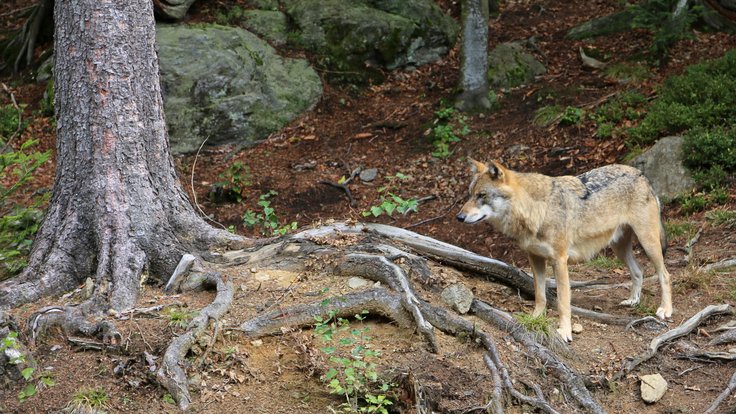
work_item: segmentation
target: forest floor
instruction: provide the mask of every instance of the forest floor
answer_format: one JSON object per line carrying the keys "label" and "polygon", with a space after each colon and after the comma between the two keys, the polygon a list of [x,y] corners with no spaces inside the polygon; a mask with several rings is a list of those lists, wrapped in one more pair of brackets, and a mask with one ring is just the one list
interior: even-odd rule
{"label": "forest floor", "polygon": [[[565,31],[579,23],[614,11],[616,2],[505,2],[501,13],[490,22],[490,45],[536,37],[537,56],[548,69],[534,84],[499,93],[500,109],[490,114],[467,116],[470,132],[451,146],[452,156],[435,159],[428,134],[444,101],[451,99],[458,82],[459,51],[455,48],[441,61],[412,70],[387,73],[383,83],[358,89],[327,84],[319,105],[255,147],[238,151],[231,148],[206,148],[199,154],[175,158],[182,184],[203,211],[224,226],[233,226],[241,234],[260,238],[260,229],[244,227],[241,219],[246,210],[258,211],[259,196],[275,191],[269,200],[281,225],[295,221],[300,228],[336,220],[372,221],[405,228],[529,270],[527,257],[508,239],[485,224],[469,226],[457,222],[454,217],[466,196],[470,177],[466,157],[482,160],[498,159],[515,170],[574,175],[595,167],[622,161],[630,151],[621,135],[605,139],[595,138],[596,122],[586,117],[576,125],[539,127],[533,121],[537,108],[552,104],[593,109],[615,94],[632,89],[652,97],[662,80],[703,59],[718,57],[736,45],[736,36],[699,32],[673,49],[670,63],[662,69],[648,69],[645,78],[625,83],[581,66],[579,47],[593,48],[612,62],[631,63],[648,50],[650,36],[641,30],[583,41],[566,40]],[[201,358],[205,343],[199,348],[202,369],[191,384],[195,394],[191,412],[324,413],[343,402],[320,381],[328,359],[319,350],[324,346],[311,330],[284,330],[284,334],[254,341],[226,328],[208,354]],[[126,346],[118,352],[83,351],[54,334],[32,347],[40,367],[53,375],[55,385],[21,402],[17,396],[24,384],[16,384],[0,389],[0,412],[57,412],[84,389],[105,390],[107,412],[177,412],[149,371],[144,352],[159,358],[172,337],[183,332],[170,311],[152,311],[117,322]],[[680,339],[618,382],[591,388],[595,397],[611,413],[701,413],[717,397],[736,369],[734,363],[682,357],[694,349],[725,351],[728,347],[707,347],[716,327],[732,318],[716,317],[692,334]],[[491,395],[492,380],[477,344],[438,333],[439,353],[430,353],[419,334],[371,317],[361,324],[370,328],[370,346],[382,353],[377,362],[385,378],[413,378],[425,387],[438,412],[460,413],[485,404]],[[664,206],[664,222],[683,231],[671,236],[665,262],[673,278],[675,312],[668,326],[673,328],[710,304],[735,303],[736,289],[733,272],[701,273],[699,267],[735,256],[736,244],[734,229],[708,220],[708,211],[686,215],[675,201]],[[317,300],[328,287],[331,295],[352,291],[339,276],[274,274],[237,266],[223,273],[238,287],[234,306],[223,323],[231,327],[264,311]],[[632,330],[575,317],[584,329],[562,354],[582,375],[612,376],[627,358],[641,353],[660,331]],[[495,333],[502,357],[520,389],[539,381],[551,403],[566,413],[576,406],[564,398],[565,385],[555,381],[511,339],[470,316],[478,326]],[[472,289],[475,296],[511,313],[532,311],[533,299],[522,297],[514,290],[468,273],[436,270],[433,288],[417,285],[418,292],[432,303],[441,304],[437,289],[459,281]],[[644,285],[642,305],[633,309],[617,305],[629,296],[627,288],[573,291],[573,305],[622,316],[644,316],[657,307],[660,289],[655,282]],[[146,287],[140,307],[165,304],[187,316],[212,300],[212,293],[166,296],[158,288]],[[591,263],[571,266],[572,280],[605,279],[615,285],[629,280],[627,267],[613,260],[598,259]],[[240,203],[214,203],[210,192],[225,170],[238,161],[249,168],[236,174],[247,182]],[[38,108],[45,87],[25,78],[5,78],[4,82],[29,117]],[[414,213],[364,217],[362,213],[379,204],[387,190],[405,199],[424,199]],[[640,399],[640,375],[662,373],[670,388],[660,401],[650,406]],[[50,119],[35,115],[22,137],[39,139],[40,150],[55,149],[54,126]],[[366,183],[357,178],[348,185],[355,203],[351,206],[344,192],[321,181],[337,182],[358,167],[378,169],[377,179]],[[241,1],[195,2],[190,21],[210,21],[216,13]],[[28,194],[53,187],[54,163],[41,166]],[[78,294],[24,306],[15,312],[20,322],[39,306],[75,300]],[[0,6],[0,16],[29,2],[10,1]],[[513,413],[532,412],[531,407],[518,405],[507,410]],[[653,273],[647,259],[637,250],[647,276]],[[722,413],[736,406],[736,397],[722,404]],[[459,4],[442,2],[457,17]],[[733,186],[730,203],[719,209],[736,209]],[[689,257],[684,246],[698,234]],[[10,103],[9,93],[1,92],[0,104]],[[401,412],[416,412],[408,405],[401,405]]]}

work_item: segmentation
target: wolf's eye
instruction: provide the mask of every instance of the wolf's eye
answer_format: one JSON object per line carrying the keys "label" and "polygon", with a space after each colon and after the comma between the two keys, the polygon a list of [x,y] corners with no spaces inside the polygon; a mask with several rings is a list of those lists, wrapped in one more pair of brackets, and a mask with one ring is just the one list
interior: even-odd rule
{"label": "wolf's eye", "polygon": [[487,194],[485,193],[478,193],[477,196],[478,199],[482,199],[486,198]]}

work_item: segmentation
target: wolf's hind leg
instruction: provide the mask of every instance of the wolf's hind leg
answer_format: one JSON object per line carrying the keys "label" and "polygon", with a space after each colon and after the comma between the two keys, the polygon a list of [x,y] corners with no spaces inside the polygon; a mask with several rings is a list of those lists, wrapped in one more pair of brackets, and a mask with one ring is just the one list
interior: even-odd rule
{"label": "wolf's hind leg", "polygon": [[626,264],[630,271],[632,281],[632,285],[629,298],[619,303],[625,306],[634,306],[640,303],[643,277],[643,273],[633,253],[633,230],[627,225],[623,230],[621,237],[612,244],[611,246],[616,256]]}
{"label": "wolf's hind leg", "polygon": [[534,276],[535,298],[535,307],[532,315],[536,317],[545,313],[546,309],[546,284],[545,280],[546,260],[545,258],[531,254],[529,254],[529,258],[532,269],[532,272]]}

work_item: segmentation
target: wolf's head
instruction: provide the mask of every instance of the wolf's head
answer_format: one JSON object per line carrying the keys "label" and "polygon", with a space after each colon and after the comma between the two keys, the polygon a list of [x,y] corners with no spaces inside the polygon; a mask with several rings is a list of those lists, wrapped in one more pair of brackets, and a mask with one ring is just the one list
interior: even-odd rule
{"label": "wolf's head", "polygon": [[487,164],[470,159],[471,169],[474,174],[469,191],[470,196],[456,217],[458,221],[472,224],[487,220],[492,222],[500,220],[507,212],[510,206],[510,199],[512,188],[509,184],[510,175],[513,173],[496,161]]}

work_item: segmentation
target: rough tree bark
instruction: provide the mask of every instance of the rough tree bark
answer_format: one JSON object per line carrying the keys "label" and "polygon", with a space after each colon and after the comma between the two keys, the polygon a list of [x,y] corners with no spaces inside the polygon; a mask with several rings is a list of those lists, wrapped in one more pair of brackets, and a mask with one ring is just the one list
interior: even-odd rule
{"label": "rough tree bark", "polygon": [[488,36],[489,2],[482,0],[462,0],[462,24],[463,28],[461,52],[460,87],[462,91],[456,100],[456,107],[463,111],[483,111],[492,108],[488,97],[489,87],[487,76],[488,68]]}
{"label": "rough tree bark", "polygon": [[18,277],[0,285],[0,308],[19,305],[75,287],[89,277],[95,281],[95,293],[86,308],[100,310],[108,307],[118,311],[131,307],[136,302],[139,285],[148,275],[169,275],[184,252],[205,252],[213,245],[236,241],[235,236],[208,226],[195,212],[178,182],[168,146],[159,80],[159,69],[155,48],[155,30],[152,4],[150,0],[117,1],[113,0],[83,0],[55,3],[55,103],[57,123],[57,173],[52,199],[44,221],[37,235],[27,269]]}

